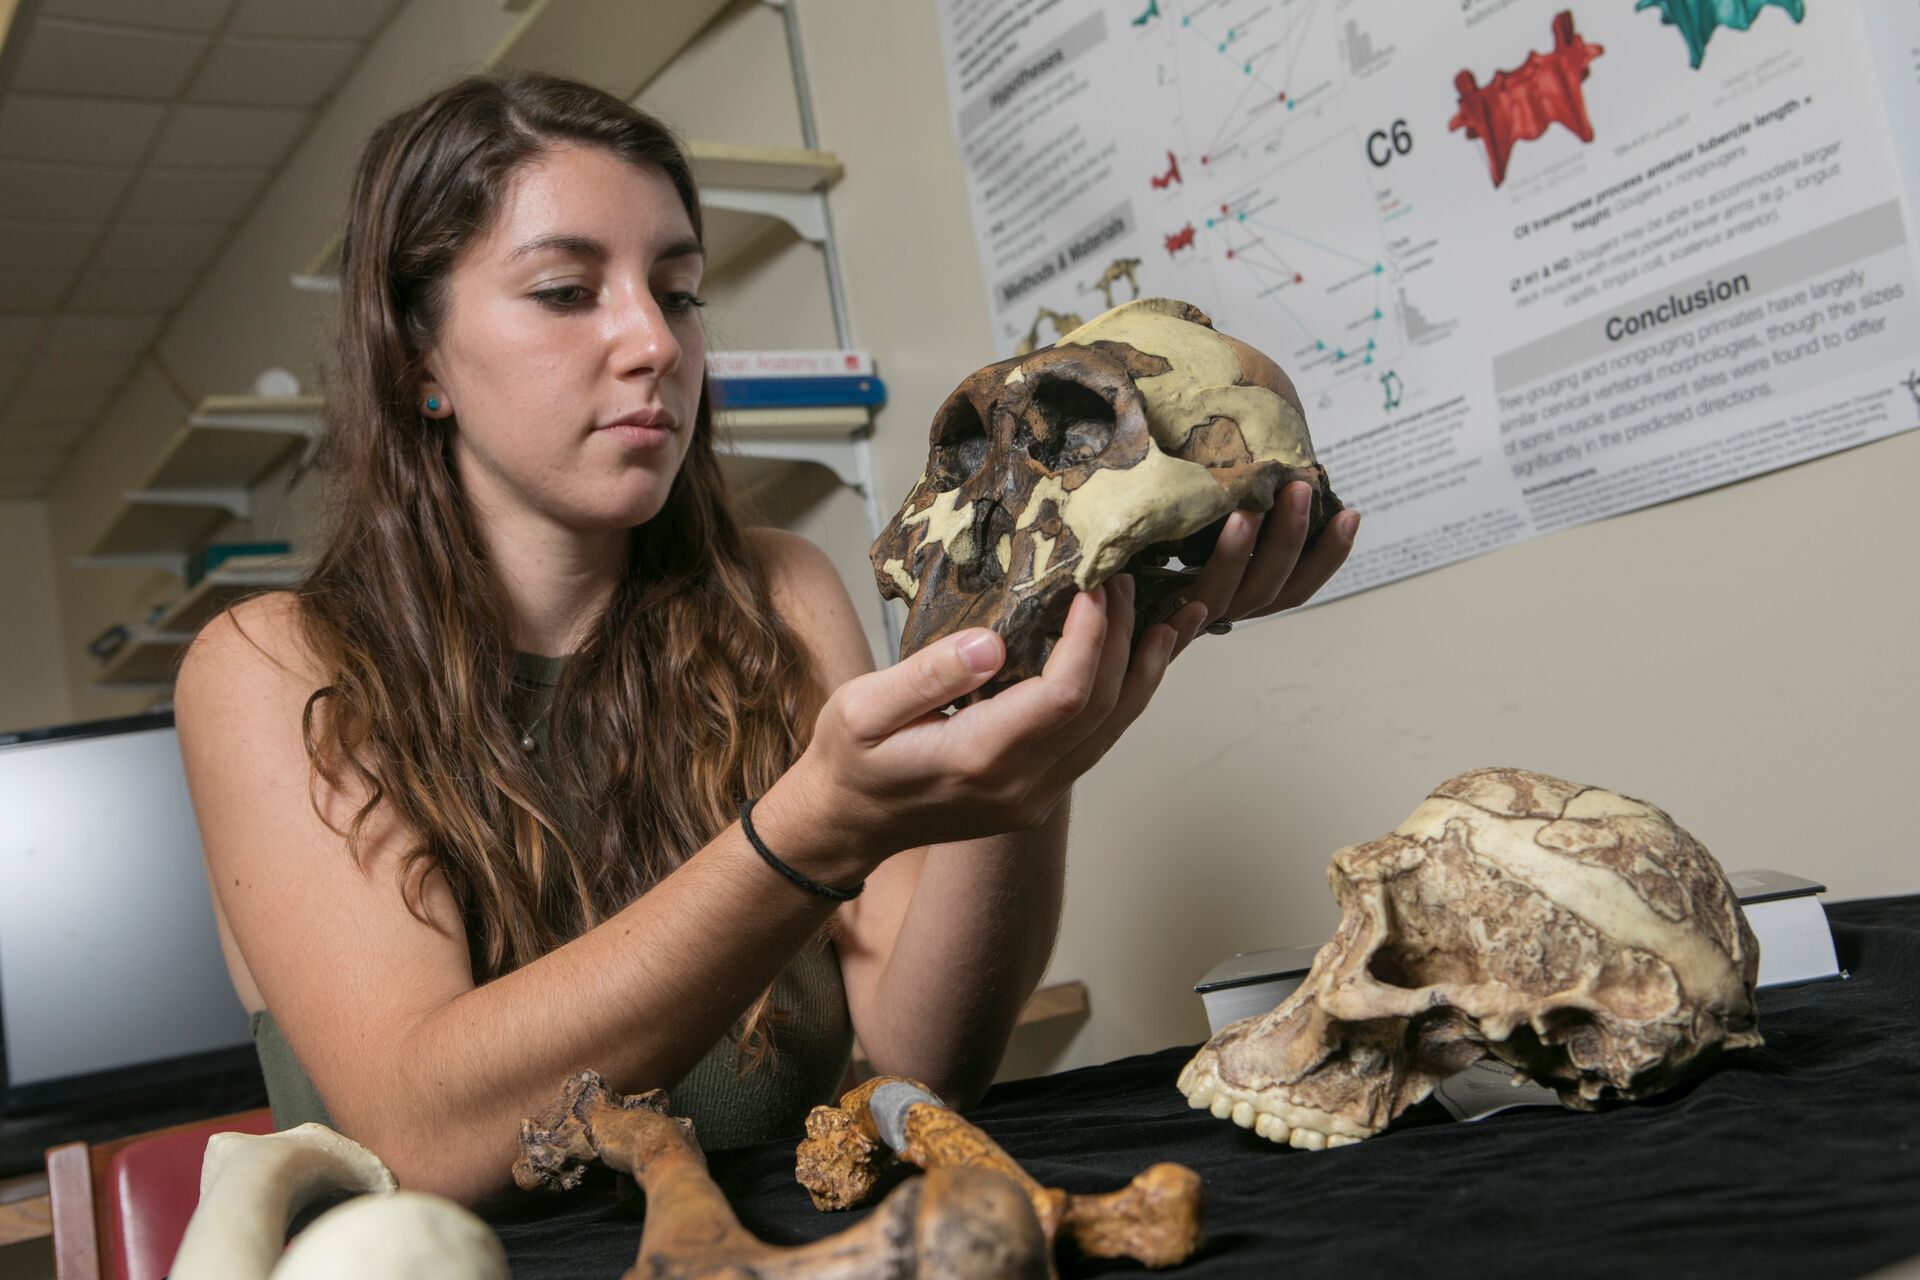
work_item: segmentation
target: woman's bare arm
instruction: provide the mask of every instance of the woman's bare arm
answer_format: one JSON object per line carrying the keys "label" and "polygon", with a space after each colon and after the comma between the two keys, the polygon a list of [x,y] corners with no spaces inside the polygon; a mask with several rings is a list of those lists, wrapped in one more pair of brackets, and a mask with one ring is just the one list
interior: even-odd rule
{"label": "woman's bare arm", "polygon": [[[1063,903],[1069,799],[1051,780],[1076,778],[1100,757],[1147,704],[1168,662],[1210,621],[1263,616],[1302,603],[1330,579],[1347,557],[1357,528],[1357,513],[1345,513],[1315,547],[1307,548],[1311,497],[1305,484],[1293,484],[1266,517],[1244,512],[1231,516],[1172,627],[1150,629],[1129,664],[1126,628],[1132,619],[1131,584],[1122,578],[1098,664],[1085,683],[1098,710],[1090,733],[1062,733],[1060,752],[1026,756],[1025,766],[1058,801],[1044,818],[1004,834],[912,850],[893,857],[873,874],[868,894],[842,911],[841,960],[853,1018],[863,1046],[880,1070],[924,1079],[961,1104],[985,1090],[997,1068],[1021,1008],[1046,970]],[[804,595],[811,604],[792,609],[834,679],[848,680],[869,668],[865,645],[831,567],[814,551],[789,570],[788,580],[811,582]]]}
{"label": "woman's bare arm", "polygon": [[[323,792],[324,822],[310,803],[299,716],[321,677],[303,646],[291,599],[267,597],[212,625],[190,651],[176,687],[176,717],[216,900],[252,980],[341,1128],[386,1158],[404,1183],[472,1200],[505,1185],[519,1120],[544,1103],[566,1074],[591,1065],[626,1092],[680,1079],[829,916],[833,904],[790,885],[762,863],[733,825],[630,906],[572,943],[477,989],[447,886],[429,879],[424,924],[406,910],[397,876],[408,836],[383,809],[369,823],[359,864],[338,833],[359,797]],[[1144,707],[1176,641],[1171,628],[1152,629],[1129,664],[1130,599],[1113,586],[1077,597],[1045,673],[947,719],[937,710],[982,684],[1005,657],[997,638],[980,631],[954,636],[873,674],[844,592],[821,555],[790,535],[754,538],[774,582],[776,604],[817,659],[826,699],[807,750],[762,799],[755,820],[773,850],[817,880],[846,885],[872,873],[875,889],[849,912],[844,966],[856,1026],[882,1066],[916,1070],[964,1096],[984,1083],[1048,951],[1058,915],[1059,834],[1047,832],[1069,788]],[[901,850],[958,841],[968,843],[896,859]]]}
{"label": "woman's bare arm", "polygon": [[[833,904],[785,886],[731,827],[631,906],[587,934],[517,972],[475,989],[464,938],[444,881],[429,879],[424,901],[433,925],[420,922],[404,906],[397,876],[405,835],[382,810],[369,825],[364,871],[310,805],[299,714],[318,680],[301,648],[290,602],[268,597],[239,611],[246,635],[228,618],[215,623],[192,647],[177,685],[177,722],[213,887],[252,979],[341,1128],[379,1152],[403,1184],[472,1200],[507,1185],[520,1119],[545,1104],[568,1073],[592,1065],[625,1091],[676,1081],[718,1040],[822,923]],[[815,858],[808,869],[819,878],[856,878],[862,869]],[[323,811],[342,826],[353,797],[323,793]]]}
{"label": "woman's bare arm", "polygon": [[[462,929],[444,881],[426,881],[424,924],[406,909],[398,875],[408,837],[385,808],[372,815],[357,864],[339,832],[361,797],[321,790],[321,815],[312,806],[299,716],[322,677],[304,648],[291,597],[265,597],[212,624],[189,651],[176,686],[176,718],[216,901],[251,980],[341,1129],[384,1157],[404,1184],[473,1200],[506,1186],[520,1119],[546,1103],[566,1075],[590,1065],[625,1092],[675,1082],[715,1043],[830,915],[834,904],[790,885],[760,861],[734,824],[629,907],[574,941],[504,977],[475,988]],[[760,800],[755,823],[780,856],[822,882],[851,885],[928,829],[1024,826],[1030,804],[1005,801],[994,781],[1017,742],[1055,731],[1065,707],[1088,705],[1092,691],[1064,673],[1047,684],[1048,698],[971,728],[980,749],[955,750],[910,729],[990,675],[947,644],[848,683],[822,715],[838,726],[852,716],[873,729],[859,744],[813,749]],[[792,561],[820,555],[788,534],[753,539],[774,580],[776,602],[813,650],[819,644]],[[1083,677],[1102,650],[1104,610],[1088,605],[1064,642]],[[858,780],[823,807],[816,775]],[[954,758],[980,758],[993,768],[954,770]],[[890,750],[898,725],[909,725],[907,750]],[[848,799],[870,820],[848,828]]]}
{"label": "woman's bare arm", "polygon": [[[1068,806],[1063,800],[1040,828],[907,850],[890,858],[869,876],[863,896],[842,909],[836,942],[854,1025],[866,1055],[880,1071],[921,1079],[958,1104],[983,1092],[997,1068],[1020,1010],[1043,975],[1059,924],[1063,896]],[[801,639],[829,690],[874,669],[871,654],[848,593],[827,557],[799,538],[768,538],[778,610]]]}

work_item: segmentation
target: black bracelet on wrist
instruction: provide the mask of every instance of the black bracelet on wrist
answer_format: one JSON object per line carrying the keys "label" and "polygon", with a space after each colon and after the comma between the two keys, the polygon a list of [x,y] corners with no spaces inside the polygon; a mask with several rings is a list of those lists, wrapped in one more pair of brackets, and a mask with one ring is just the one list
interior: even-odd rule
{"label": "black bracelet on wrist", "polygon": [[846,902],[855,899],[863,892],[865,885],[864,879],[850,890],[837,889],[813,879],[779,859],[760,838],[752,825],[751,814],[757,798],[749,797],[743,801],[740,811],[740,820],[744,836],[766,864],[795,885],[808,892],[835,902]]}

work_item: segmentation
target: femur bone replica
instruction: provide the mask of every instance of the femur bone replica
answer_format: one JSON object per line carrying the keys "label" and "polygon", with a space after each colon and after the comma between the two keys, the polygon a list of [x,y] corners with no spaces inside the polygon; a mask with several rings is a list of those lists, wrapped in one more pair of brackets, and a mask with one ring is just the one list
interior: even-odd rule
{"label": "femur bone replica", "polygon": [[1213,329],[1209,317],[1187,302],[1144,297],[1121,305],[1069,332],[1048,348],[986,366],[966,378],[934,415],[926,470],[870,552],[881,594],[909,604],[900,657],[959,629],[987,626],[1005,639],[1009,661],[976,698],[1040,673],[1075,595],[1125,571],[1137,584],[1134,638],[1183,606],[1182,591],[1197,574],[1232,510],[1267,511],[1285,484],[1300,479],[1312,485],[1311,538],[1342,508],[1313,452],[1298,394],[1286,374],[1264,354]]}
{"label": "femur bone replica", "polygon": [[1760,950],[1723,870],[1705,848],[1661,810],[1645,802],[1521,769],[1493,768],[1467,772],[1442,784],[1393,833],[1336,852],[1327,876],[1344,915],[1301,986],[1274,1010],[1223,1027],[1183,1069],[1178,1083],[1190,1104],[1293,1147],[1320,1149],[1366,1139],[1449,1076],[1490,1055],[1557,1092],[1564,1106],[1581,1111],[1659,1094],[1706,1068],[1721,1051],[1761,1044],[1753,997]]}

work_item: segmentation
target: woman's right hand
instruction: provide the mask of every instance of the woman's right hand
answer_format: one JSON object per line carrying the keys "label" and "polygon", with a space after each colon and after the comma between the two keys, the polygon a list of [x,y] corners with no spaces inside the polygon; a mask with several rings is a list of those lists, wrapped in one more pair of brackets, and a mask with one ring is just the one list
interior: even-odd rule
{"label": "woman's right hand", "polygon": [[1129,655],[1135,586],[1125,575],[1075,598],[1043,673],[948,715],[940,710],[985,683],[1006,659],[1004,643],[983,627],[956,633],[885,670],[859,676],[841,685],[821,708],[808,749],[755,808],[755,825],[773,849],[833,884],[859,878],[900,849],[1032,828],[1045,820],[1073,782],[1107,751],[1144,708],[1159,684],[1175,647],[1205,620],[1197,610],[1175,620],[1187,635],[1164,623],[1149,629]]}

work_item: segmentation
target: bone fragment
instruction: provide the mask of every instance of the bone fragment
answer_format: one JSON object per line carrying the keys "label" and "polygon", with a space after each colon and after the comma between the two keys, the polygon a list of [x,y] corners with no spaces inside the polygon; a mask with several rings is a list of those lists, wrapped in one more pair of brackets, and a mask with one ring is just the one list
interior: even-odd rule
{"label": "bone fragment", "polygon": [[554,1106],[539,1117],[523,1121],[520,1156],[513,1173],[522,1189],[575,1187],[593,1159],[636,1179],[646,1196],[646,1215],[638,1256],[627,1280],[731,1280],[749,1276],[764,1280],[977,1280],[1047,1275],[1048,1245],[1019,1186],[987,1169],[966,1167],[941,1170],[897,1188],[862,1222],[836,1235],[799,1247],[774,1247],[742,1228],[718,1186],[709,1177],[689,1121],[668,1115],[665,1091],[655,1090],[630,1097],[611,1092],[597,1074],[586,1070],[567,1080]]}
{"label": "bone fragment", "polygon": [[324,1126],[310,1122],[287,1131],[264,1135],[220,1133],[209,1139],[203,1161],[199,1204],[190,1220],[170,1272],[171,1280],[262,1280],[281,1258],[289,1223],[302,1208],[321,1198],[342,1193],[392,1193],[397,1189],[392,1174],[371,1151]]}
{"label": "bone fragment", "polygon": [[293,1240],[270,1280],[499,1280],[506,1280],[509,1274],[504,1250],[494,1233],[474,1214],[443,1197],[402,1190],[394,1194],[360,1196],[325,1212]]}
{"label": "bone fragment", "polygon": [[[904,1160],[932,1172],[967,1167],[989,1169],[1015,1182],[1027,1195],[1049,1244],[1064,1233],[1084,1256],[1132,1259],[1154,1269],[1176,1265],[1189,1257],[1199,1243],[1202,1207],[1199,1175],[1181,1165],[1165,1163],[1152,1166],[1118,1191],[1094,1197],[1042,1186],[988,1136],[951,1109],[930,1102],[907,1105],[900,1125]],[[869,1199],[893,1154],[881,1137],[874,1112],[874,1093],[888,1086],[926,1087],[900,1077],[875,1077],[843,1095],[838,1107],[815,1107],[807,1122],[808,1137],[797,1150],[796,1176],[821,1211],[853,1208]]]}

